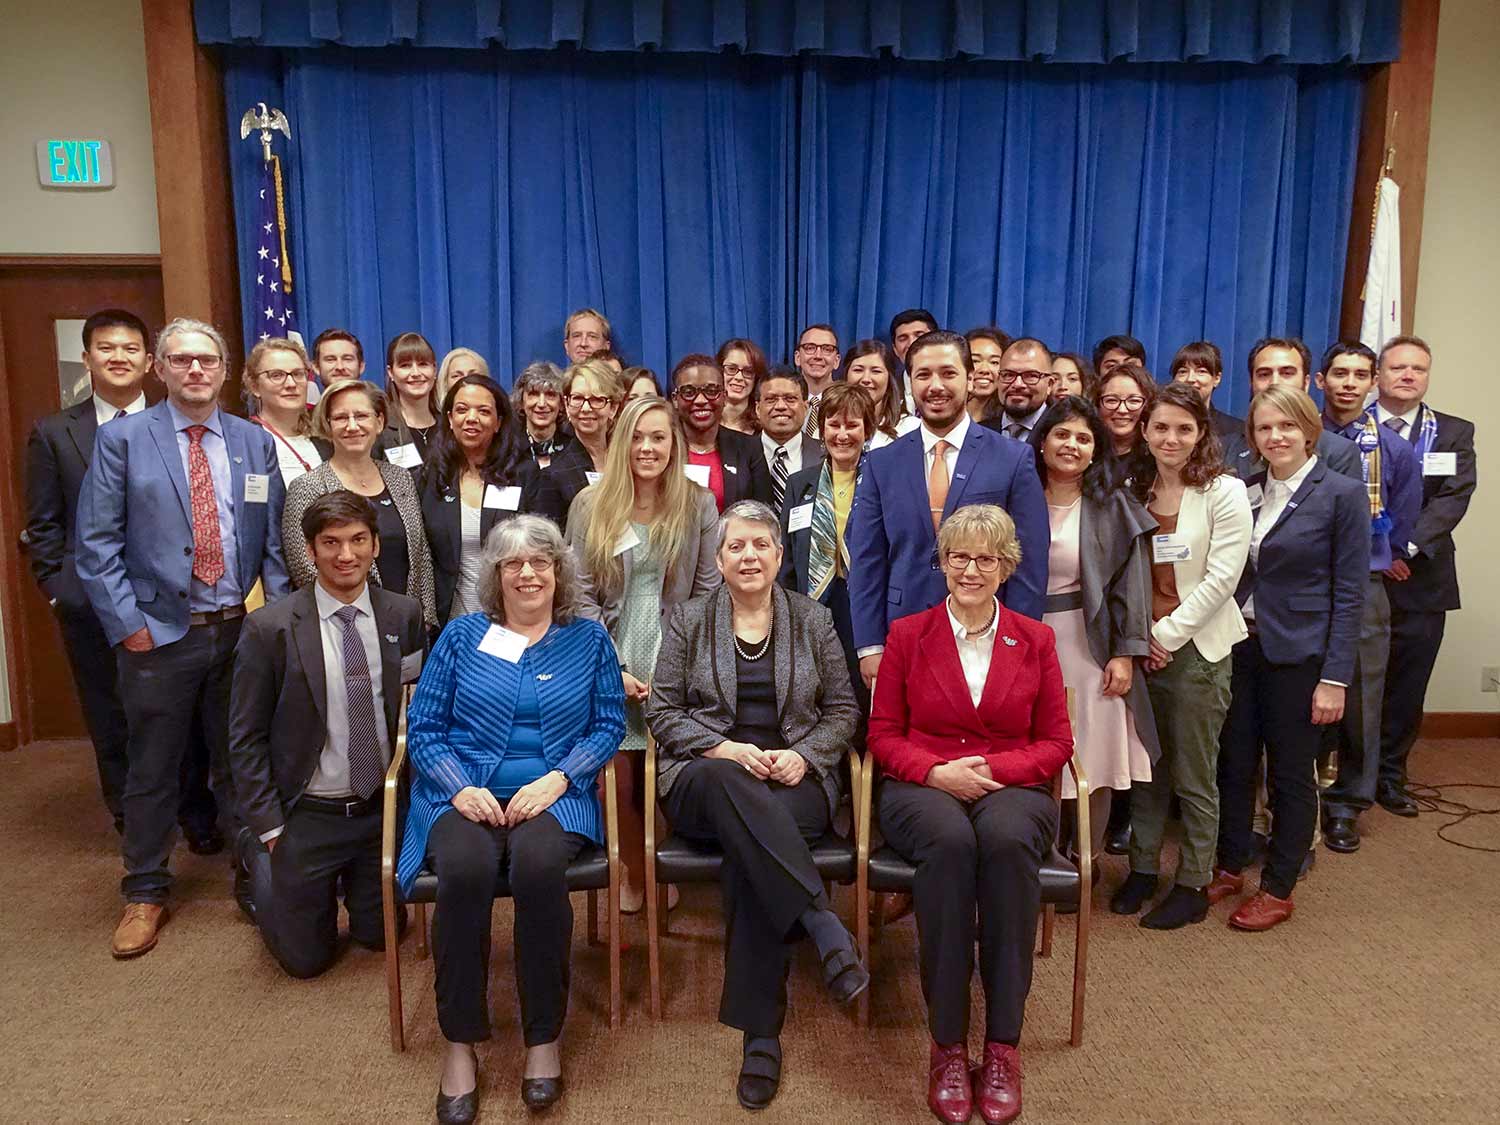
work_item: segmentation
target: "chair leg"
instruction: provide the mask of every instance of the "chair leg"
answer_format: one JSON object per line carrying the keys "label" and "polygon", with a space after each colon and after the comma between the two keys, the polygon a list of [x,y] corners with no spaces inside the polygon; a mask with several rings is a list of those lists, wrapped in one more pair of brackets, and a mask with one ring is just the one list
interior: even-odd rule
{"label": "chair leg", "polygon": [[600,945],[600,935],[598,913],[598,892],[590,889],[587,893],[587,931],[589,945]]}
{"label": "chair leg", "polygon": [[1074,969],[1070,1043],[1073,1048],[1081,1046],[1083,1039],[1085,993],[1088,948],[1091,925],[1091,898],[1086,889],[1082,893],[1076,920]]}
{"label": "chair leg", "polygon": [[418,959],[426,960],[429,954],[428,933],[428,904],[419,902],[416,906],[416,928]]}
{"label": "chair leg", "polygon": [[[861,865],[857,869],[854,907],[855,913],[855,932],[858,951],[867,971],[871,971],[871,957],[869,911],[870,898],[865,866]],[[857,1011],[858,1026],[868,1029],[870,1022],[870,994],[874,986],[873,971],[871,983],[859,996]]]}
{"label": "chair leg", "polygon": [[383,908],[384,954],[388,993],[389,1026],[392,1049],[397,1052],[404,1052],[404,1024],[396,914],[393,890],[388,884],[385,889]]}
{"label": "chair leg", "polygon": [[613,1031],[620,1026],[623,1008],[621,970],[621,916],[619,896],[620,890],[616,871],[612,869],[607,895],[607,918],[610,984],[610,1027]]}
{"label": "chair leg", "polygon": [[1044,958],[1051,958],[1056,915],[1055,907],[1049,903],[1043,909],[1041,946],[1039,955]]}
{"label": "chair leg", "polygon": [[656,892],[658,903],[658,917],[660,925],[660,932],[664,935],[670,932],[669,884],[659,884]]}
{"label": "chair leg", "polygon": [[654,866],[648,859],[648,871],[645,898],[647,917],[650,1006],[653,1019],[660,1020],[662,1008],[661,994],[659,913],[661,905],[654,878]]}

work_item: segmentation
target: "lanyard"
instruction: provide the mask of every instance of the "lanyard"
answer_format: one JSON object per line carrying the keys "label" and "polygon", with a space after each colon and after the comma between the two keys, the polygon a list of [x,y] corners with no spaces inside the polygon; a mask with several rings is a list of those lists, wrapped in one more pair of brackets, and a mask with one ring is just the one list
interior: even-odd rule
{"label": "lanyard", "polygon": [[312,467],[296,448],[291,444],[289,440],[258,416],[253,416],[251,420],[271,434],[291,451],[293,455],[301,465],[304,471],[311,471]]}

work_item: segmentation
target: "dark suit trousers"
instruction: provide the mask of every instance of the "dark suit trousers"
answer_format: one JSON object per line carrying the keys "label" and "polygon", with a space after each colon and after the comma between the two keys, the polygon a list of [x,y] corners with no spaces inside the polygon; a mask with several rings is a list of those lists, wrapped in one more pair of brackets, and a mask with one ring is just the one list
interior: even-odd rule
{"label": "dark suit trousers", "polygon": [[316,977],[331,965],[337,952],[338,923],[337,884],[342,877],[351,938],[369,949],[382,950],[384,946],[380,859],[382,818],[379,810],[355,817],[293,807],[271,853],[258,845],[249,862],[258,925],[266,947],[289,975],[300,978]]}
{"label": "dark suit trousers", "polygon": [[1261,750],[1264,745],[1272,832],[1261,877],[1261,888],[1279,899],[1291,897],[1303,861],[1313,844],[1319,800],[1314,767],[1322,744],[1322,729],[1311,722],[1312,697],[1320,678],[1321,664],[1315,659],[1296,665],[1275,665],[1267,659],[1255,633],[1232,649],[1232,699],[1221,737],[1218,775],[1221,807],[1218,854],[1218,866],[1237,875],[1251,862],[1255,849],[1252,826]]}
{"label": "dark suit trousers", "polygon": [[1378,782],[1382,785],[1405,785],[1408,754],[1419,735],[1427,689],[1443,639],[1446,620],[1446,612],[1415,612],[1398,609],[1393,605],[1391,615],[1391,635],[1381,730],[1381,744]]}
{"label": "dark suit trousers", "polygon": [[811,907],[828,905],[808,844],[826,834],[830,819],[827,797],[810,768],[796,787],[759,780],[735,762],[699,757],[678,773],[663,804],[674,829],[686,838],[717,844],[724,854],[720,877],[726,923],[724,979],[719,1017],[722,1023],[760,1037],[777,1037],[784,1023],[791,944],[805,935],[797,918]]}
{"label": "dark suit trousers", "polygon": [[1017,1045],[1032,977],[1033,952],[1040,901],[1040,865],[1050,850],[1057,831],[1057,804],[1045,789],[1006,787],[967,805],[937,788],[885,779],[878,795],[878,822],[885,841],[916,867],[913,894],[919,937],[921,978],[932,1039],[943,1046],[967,1042],[971,986],[977,933],[981,977],[986,999],[986,1040]]}
{"label": "dark suit trousers", "polygon": [[1380,766],[1383,700],[1389,659],[1391,614],[1382,574],[1372,574],[1362,613],[1360,637],[1356,655],[1354,680],[1347,689],[1344,720],[1323,729],[1324,748],[1337,752],[1337,778],[1322,794],[1322,805],[1328,817],[1356,817],[1374,803]]}
{"label": "dark suit trousers", "polygon": [[454,810],[440,815],[430,832],[427,857],[439,881],[433,931],[436,1000],[440,1027],[447,1041],[471,1043],[489,1039],[491,1032],[487,995],[493,906],[498,876],[505,871],[514,904],[513,942],[524,1042],[529,1047],[553,1043],[561,1032],[567,1006],[573,917],[565,870],[589,841],[581,835],[564,831],[552,813],[545,812],[510,829],[472,822]]}
{"label": "dark suit trousers", "polygon": [[125,824],[123,855],[126,872],[121,888],[129,902],[164,902],[172,885],[168,862],[175,839],[184,760],[192,754],[194,724],[198,721],[210,757],[210,784],[225,815],[236,807],[227,762],[227,717],[234,649],[243,619],[191,627],[181,640],[140,654],[117,648],[119,686],[129,731],[129,767],[124,800]]}
{"label": "dark suit trousers", "polygon": [[123,816],[123,802],[128,770],[128,738],[126,717],[117,686],[116,658],[97,619],[92,610],[65,608],[59,603],[55,609],[65,650],[79,697],[85,722],[95,751],[103,799],[110,813],[117,818]]}

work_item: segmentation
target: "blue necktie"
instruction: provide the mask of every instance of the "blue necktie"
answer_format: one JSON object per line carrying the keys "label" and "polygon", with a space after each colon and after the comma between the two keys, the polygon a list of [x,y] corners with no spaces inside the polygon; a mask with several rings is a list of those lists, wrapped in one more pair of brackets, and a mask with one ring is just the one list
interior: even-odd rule
{"label": "blue necktie", "polygon": [[353,606],[343,606],[334,613],[342,628],[342,658],[346,696],[348,731],[347,752],[351,790],[361,799],[368,799],[379,787],[383,779],[384,765],[378,739],[371,677],[366,652],[355,622],[361,611]]}

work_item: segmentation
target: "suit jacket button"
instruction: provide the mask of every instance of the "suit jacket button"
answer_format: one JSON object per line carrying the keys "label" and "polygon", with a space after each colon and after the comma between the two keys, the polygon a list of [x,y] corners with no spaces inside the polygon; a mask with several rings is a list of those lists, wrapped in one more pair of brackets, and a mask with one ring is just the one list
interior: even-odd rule
{"label": "suit jacket button", "polygon": [[184,556],[191,556],[193,550],[191,546],[185,546],[184,549]]}
{"label": "suit jacket button", "polygon": [[185,599],[188,597],[188,593],[185,591],[179,591],[179,599]]}

